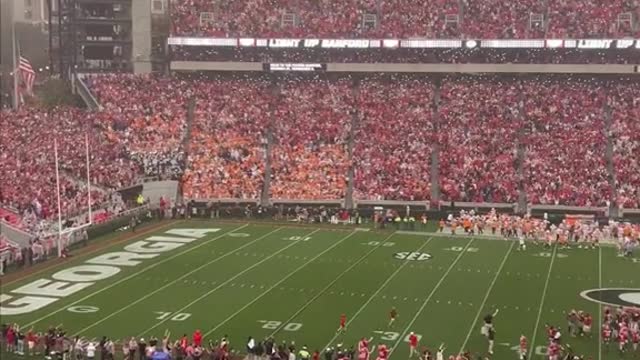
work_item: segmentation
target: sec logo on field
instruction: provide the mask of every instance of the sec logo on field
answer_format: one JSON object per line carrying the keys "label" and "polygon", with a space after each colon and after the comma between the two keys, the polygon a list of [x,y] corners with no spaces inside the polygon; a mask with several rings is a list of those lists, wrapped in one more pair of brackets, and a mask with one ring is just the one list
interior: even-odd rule
{"label": "sec logo on field", "polygon": [[427,253],[415,252],[398,252],[400,253],[395,253],[393,256],[394,258],[400,260],[419,261],[423,261],[431,259],[432,257],[431,255]]}

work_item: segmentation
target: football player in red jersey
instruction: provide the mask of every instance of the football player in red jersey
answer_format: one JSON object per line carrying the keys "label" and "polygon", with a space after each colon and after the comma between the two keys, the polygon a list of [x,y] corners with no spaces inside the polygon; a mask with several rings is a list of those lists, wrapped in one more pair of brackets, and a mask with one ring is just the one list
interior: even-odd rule
{"label": "football player in red jersey", "polygon": [[378,356],[376,360],[387,360],[389,351],[386,345],[384,344],[379,344],[378,347]]}
{"label": "football player in red jersey", "polygon": [[337,333],[338,333],[346,331],[346,314],[342,313],[340,316],[340,323],[339,327],[336,332]]}
{"label": "football player in red jersey", "polygon": [[622,329],[621,329],[618,336],[619,350],[621,353],[625,351],[626,350],[625,347],[628,341],[628,332],[626,331],[622,331]]}
{"label": "football player in red jersey", "polygon": [[409,354],[409,358],[411,358],[415,355],[417,354],[418,338],[415,334],[414,332],[411,332],[409,336],[409,349],[410,353]]}
{"label": "football player in red jersey", "polygon": [[608,347],[611,341],[612,331],[609,326],[610,325],[604,324],[602,328],[602,340],[606,347],[607,346]]}

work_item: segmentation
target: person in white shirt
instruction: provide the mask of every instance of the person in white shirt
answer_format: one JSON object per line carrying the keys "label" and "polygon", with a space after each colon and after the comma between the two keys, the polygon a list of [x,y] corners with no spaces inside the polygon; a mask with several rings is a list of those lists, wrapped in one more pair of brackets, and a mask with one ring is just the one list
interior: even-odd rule
{"label": "person in white shirt", "polygon": [[444,351],[445,349],[444,344],[441,344],[437,351],[436,356],[436,360],[444,360]]}
{"label": "person in white shirt", "polygon": [[94,343],[92,342],[91,342],[87,345],[86,349],[86,353],[87,359],[91,360],[94,359],[96,350],[96,347]]}

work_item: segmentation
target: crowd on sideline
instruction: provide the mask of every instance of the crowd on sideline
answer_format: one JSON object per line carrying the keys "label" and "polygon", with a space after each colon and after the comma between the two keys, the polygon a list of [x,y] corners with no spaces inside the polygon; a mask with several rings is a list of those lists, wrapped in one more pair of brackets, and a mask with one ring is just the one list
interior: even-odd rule
{"label": "crowd on sideline", "polygon": [[630,14],[632,19],[637,19],[640,12],[640,3],[632,0],[588,1],[559,1],[528,0],[513,2],[506,2],[494,0],[439,0],[426,3],[418,0],[387,1],[381,0],[312,1],[266,0],[227,3],[202,0],[178,0],[171,3],[171,31],[172,35],[199,36],[276,38],[280,37],[313,38],[452,38],[517,39],[619,37],[632,36],[640,32],[639,28],[623,14]]}

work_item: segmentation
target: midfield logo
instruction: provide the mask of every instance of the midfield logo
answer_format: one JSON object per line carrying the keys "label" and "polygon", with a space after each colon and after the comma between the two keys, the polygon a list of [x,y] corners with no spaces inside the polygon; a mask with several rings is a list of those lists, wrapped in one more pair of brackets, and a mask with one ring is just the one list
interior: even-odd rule
{"label": "midfield logo", "polygon": [[401,260],[418,261],[422,261],[429,260],[433,257],[431,255],[427,253],[415,252],[398,252],[400,253],[396,253],[392,256],[396,259]]}
{"label": "midfield logo", "polygon": [[631,307],[636,306],[640,306],[640,289],[634,288],[604,288],[600,289],[594,289],[586,290],[580,293],[580,296],[586,299],[597,303],[614,306],[626,306]]}

